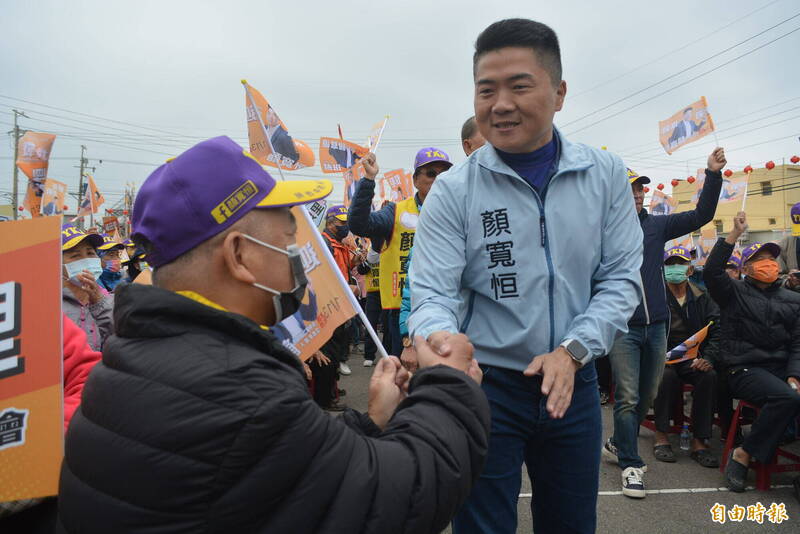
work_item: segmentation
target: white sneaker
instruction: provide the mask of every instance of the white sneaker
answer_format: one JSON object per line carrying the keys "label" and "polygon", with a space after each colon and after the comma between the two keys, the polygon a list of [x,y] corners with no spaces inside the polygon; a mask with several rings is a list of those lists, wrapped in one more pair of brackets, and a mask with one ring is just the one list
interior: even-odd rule
{"label": "white sneaker", "polygon": [[[604,444],[601,451],[604,458],[608,461],[614,464],[619,464],[617,447],[612,443],[611,438],[608,438]],[[648,470],[647,464],[643,464],[641,468],[642,472],[646,473]]]}
{"label": "white sneaker", "polygon": [[339,365],[339,370],[340,374],[347,376],[347,375],[351,375],[352,372],[350,368],[346,363],[342,362]]}
{"label": "white sneaker", "polygon": [[628,467],[622,473],[622,493],[626,496],[640,499],[645,498],[646,494],[643,479],[643,473],[642,469],[634,467]]}
{"label": "white sneaker", "polygon": [[366,367],[372,367],[374,363],[374,361],[372,360],[367,360],[365,359],[363,363],[363,366]]}

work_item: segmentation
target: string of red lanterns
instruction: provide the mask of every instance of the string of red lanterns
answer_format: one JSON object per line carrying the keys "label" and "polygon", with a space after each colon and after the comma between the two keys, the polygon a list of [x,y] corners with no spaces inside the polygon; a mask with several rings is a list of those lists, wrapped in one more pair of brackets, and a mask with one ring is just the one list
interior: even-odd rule
{"label": "string of red lanterns", "polygon": [[[776,167],[776,163],[771,160],[765,163],[765,168],[768,170],[772,170]],[[792,164],[796,164],[800,163],[800,156],[794,154],[789,160]],[[722,173],[726,178],[730,178],[734,173],[731,169],[727,169]],[[743,168],[743,172],[749,174],[753,172],[753,166],[748,165]],[[696,176],[690,176],[686,180],[690,185],[696,182]],[[677,187],[680,182],[680,179],[674,179],[670,182],[673,187]],[[665,187],[663,183],[659,183],[656,187],[660,192]],[[647,193],[651,190],[649,187],[645,187],[643,192]]]}

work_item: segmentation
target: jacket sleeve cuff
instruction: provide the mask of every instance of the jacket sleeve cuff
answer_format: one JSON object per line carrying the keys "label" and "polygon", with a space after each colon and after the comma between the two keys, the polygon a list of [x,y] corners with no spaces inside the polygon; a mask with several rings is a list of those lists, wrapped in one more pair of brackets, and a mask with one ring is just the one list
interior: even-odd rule
{"label": "jacket sleeve cuff", "polygon": [[381,434],[381,430],[372,420],[368,415],[349,408],[342,414],[342,419],[345,424],[360,434],[369,437],[375,437]]}

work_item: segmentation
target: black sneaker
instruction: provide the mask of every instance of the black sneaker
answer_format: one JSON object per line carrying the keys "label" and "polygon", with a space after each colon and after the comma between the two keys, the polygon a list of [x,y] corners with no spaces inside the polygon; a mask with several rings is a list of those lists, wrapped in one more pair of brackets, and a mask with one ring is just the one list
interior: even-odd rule
{"label": "black sneaker", "polygon": [[645,498],[646,494],[643,479],[643,473],[642,469],[634,467],[629,467],[622,471],[622,491],[623,495],[633,498]]}

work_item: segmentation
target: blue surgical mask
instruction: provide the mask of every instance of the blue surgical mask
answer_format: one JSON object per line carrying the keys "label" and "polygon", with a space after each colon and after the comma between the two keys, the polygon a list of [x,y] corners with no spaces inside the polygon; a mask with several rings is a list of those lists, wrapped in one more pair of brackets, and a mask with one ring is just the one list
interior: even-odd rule
{"label": "blue surgical mask", "polygon": [[103,267],[100,258],[96,257],[90,257],[64,264],[69,280],[76,285],[81,285],[79,281],[77,281],[76,276],[80,273],[85,270],[91,273],[95,280],[99,278],[103,271]]}
{"label": "blue surgical mask", "polygon": [[687,280],[687,273],[689,265],[674,264],[672,265],[666,265],[664,268],[664,273],[665,279],[668,283],[675,284],[679,284]]}

